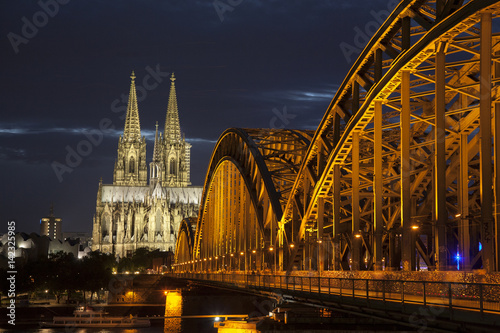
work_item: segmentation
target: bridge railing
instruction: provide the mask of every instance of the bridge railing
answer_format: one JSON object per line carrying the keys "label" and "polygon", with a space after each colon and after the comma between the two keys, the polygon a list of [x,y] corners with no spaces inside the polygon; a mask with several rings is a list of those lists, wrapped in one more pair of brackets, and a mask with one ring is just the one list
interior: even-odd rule
{"label": "bridge railing", "polygon": [[433,306],[449,308],[450,310],[459,309],[500,314],[500,284],[427,281],[417,281],[370,279],[360,279],[312,276],[296,276],[257,274],[244,274],[235,272],[233,273],[171,273],[172,277],[196,280],[209,281],[246,288],[252,287],[258,289],[294,292],[306,292],[322,296],[326,295],[369,300],[377,300],[385,302],[398,302],[402,304],[420,304],[426,306]]}

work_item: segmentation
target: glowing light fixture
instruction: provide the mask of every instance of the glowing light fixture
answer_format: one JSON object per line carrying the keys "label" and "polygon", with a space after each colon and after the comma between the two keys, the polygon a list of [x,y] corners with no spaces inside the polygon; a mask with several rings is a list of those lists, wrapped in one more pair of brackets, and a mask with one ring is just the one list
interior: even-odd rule
{"label": "glowing light fixture", "polygon": [[415,230],[419,229],[419,226],[417,225],[413,225],[410,227],[414,230]]}
{"label": "glowing light fixture", "polygon": [[273,251],[274,250],[273,246],[270,246],[269,249],[269,251]]}
{"label": "glowing light fixture", "polygon": [[256,250],[252,250],[252,253],[255,254],[256,252]]}
{"label": "glowing light fixture", "polygon": [[240,255],[244,255],[244,252],[240,252]]}

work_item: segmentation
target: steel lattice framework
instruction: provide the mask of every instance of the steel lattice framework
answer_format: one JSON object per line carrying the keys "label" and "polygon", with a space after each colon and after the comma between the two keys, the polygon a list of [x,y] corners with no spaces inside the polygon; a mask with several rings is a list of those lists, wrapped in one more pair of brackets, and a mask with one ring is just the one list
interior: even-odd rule
{"label": "steel lattice framework", "polygon": [[274,244],[271,239],[276,237],[277,222],[282,218],[282,210],[287,201],[297,173],[314,132],[285,130],[239,129],[229,129],[222,134],[214,148],[205,182],[196,230],[192,264],[202,268],[206,265],[213,268],[232,267],[249,268],[251,263],[255,267],[264,264],[271,265],[270,258],[265,259],[263,249]]}
{"label": "steel lattice framework", "polygon": [[[500,11],[497,1],[482,0],[460,1],[455,0],[419,1],[406,0],[400,3],[372,38],[343,81],[312,138],[309,133],[285,130],[228,130],[221,137],[214,151],[207,175],[197,228],[193,257],[196,269],[244,268],[233,264],[203,266],[204,259],[242,254],[245,269],[266,267],[273,263],[278,270],[309,269],[377,270],[388,269],[417,270],[423,266],[437,270],[484,268],[488,271],[499,271],[500,250],[497,242],[499,234],[500,170],[500,116],[498,104],[500,75],[500,33],[493,30]],[[274,250],[273,260],[267,259],[267,246]]]}

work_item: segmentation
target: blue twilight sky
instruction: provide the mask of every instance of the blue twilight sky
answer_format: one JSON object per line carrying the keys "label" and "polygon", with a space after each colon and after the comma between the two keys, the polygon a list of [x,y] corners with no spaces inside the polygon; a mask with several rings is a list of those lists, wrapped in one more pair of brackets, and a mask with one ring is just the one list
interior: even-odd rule
{"label": "blue twilight sky", "polygon": [[[63,218],[63,231],[91,231],[99,178],[111,184],[118,137],[123,130],[123,98],[127,98],[131,71],[135,70],[137,76],[141,130],[148,140],[148,164],[151,156],[155,122],[163,129],[169,92],[168,73],[175,71],[181,127],[192,147],[191,177],[193,185],[202,185],[212,149],[220,134],[229,127],[269,128],[276,127],[315,129],[339,85],[357,56],[356,50],[367,41],[366,32],[371,34],[395,5],[395,1],[367,0],[348,1],[334,0],[199,0],[85,1],[67,0],[11,1],[0,2],[0,99],[1,110],[0,127],[0,233],[6,232],[7,220],[16,219],[18,231],[39,232],[39,219],[48,214],[50,204],[54,203],[56,215]],[[79,149],[87,155],[66,162],[68,151]],[[55,161],[67,167],[57,175],[53,167]],[[110,126],[104,133],[97,130]]]}

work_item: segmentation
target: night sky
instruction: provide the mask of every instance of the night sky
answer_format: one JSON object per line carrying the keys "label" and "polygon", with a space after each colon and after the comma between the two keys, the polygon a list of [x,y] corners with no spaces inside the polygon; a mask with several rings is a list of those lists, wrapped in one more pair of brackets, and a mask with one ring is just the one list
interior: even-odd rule
{"label": "night sky", "polygon": [[[383,16],[394,7],[394,2],[373,0],[342,1],[338,0],[226,0],[206,1],[188,0],[96,1],[43,0],[38,1],[1,1],[0,6],[1,111],[0,126],[0,234],[7,231],[7,221],[15,219],[18,231],[39,232],[39,219],[48,214],[52,202],[56,215],[63,218],[63,231],[91,231],[99,179],[111,184],[119,134],[123,133],[124,116],[132,69],[137,77],[141,131],[148,141],[148,165],[151,161],[155,123],[159,122],[161,132],[164,125],[170,85],[168,74],[175,71],[181,128],[191,145],[191,177],[193,185],[202,185],[213,147],[222,131],[231,127],[316,129],[328,105],[356,57],[356,50],[367,41],[365,31],[373,33]],[[79,150],[83,153],[71,158],[67,161],[68,152]],[[112,128],[101,132],[103,124]]]}

